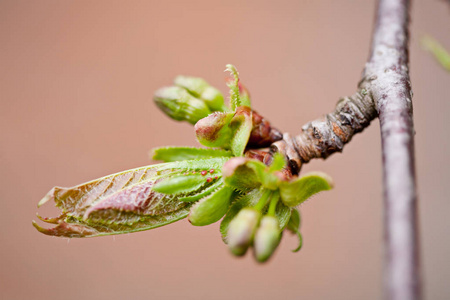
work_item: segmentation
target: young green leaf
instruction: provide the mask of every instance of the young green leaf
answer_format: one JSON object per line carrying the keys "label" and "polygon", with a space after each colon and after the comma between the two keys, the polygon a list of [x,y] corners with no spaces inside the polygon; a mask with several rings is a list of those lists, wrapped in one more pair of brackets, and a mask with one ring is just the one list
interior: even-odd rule
{"label": "young green leaf", "polygon": [[208,196],[195,203],[191,209],[189,214],[188,219],[193,225],[198,226],[203,226],[211,224],[218,221],[224,216],[227,211],[229,207],[233,190],[226,186],[224,186],[219,189]]}
{"label": "young green leaf", "polygon": [[[156,228],[174,222],[187,216],[191,203],[178,201],[178,196],[168,195],[156,192],[152,189],[155,182],[169,176],[192,170],[214,170],[219,176],[222,165],[229,159],[221,157],[208,159],[159,164],[130,170],[114,174],[69,188],[54,187],[39,203],[39,207],[51,200],[63,211],[59,217],[50,219],[39,218],[49,223],[58,224],[55,228],[44,229],[34,222],[33,225],[44,234],[69,237],[79,237],[126,233]],[[203,187],[195,191],[192,195],[203,192]]]}
{"label": "young green leaf", "polygon": [[224,183],[222,179],[218,179],[220,180],[217,180],[212,184],[205,188],[202,192],[198,193],[188,196],[179,198],[178,201],[191,202],[193,202],[205,197],[212,193],[214,191],[224,186]]}
{"label": "young green leaf", "polygon": [[186,160],[200,159],[204,158],[221,157],[231,157],[232,155],[231,151],[220,149],[201,148],[189,147],[163,147],[159,148],[152,149],[152,158],[155,160],[161,160],[165,162],[170,162]]}
{"label": "young green leaf", "polygon": [[154,185],[152,189],[157,192],[165,194],[170,194],[174,195],[183,194],[187,194],[193,192],[197,190],[201,187],[206,184],[207,180],[204,175],[198,174],[187,174],[189,175],[181,174],[183,175],[178,175],[166,178],[164,180],[160,181]]}
{"label": "young green leaf", "polygon": [[290,207],[297,206],[305,201],[313,195],[322,191],[329,190],[333,187],[333,183],[331,178],[327,175],[323,173],[318,172],[314,172],[303,176],[301,178],[288,182],[281,182],[280,187],[280,192],[281,198],[284,204]]}

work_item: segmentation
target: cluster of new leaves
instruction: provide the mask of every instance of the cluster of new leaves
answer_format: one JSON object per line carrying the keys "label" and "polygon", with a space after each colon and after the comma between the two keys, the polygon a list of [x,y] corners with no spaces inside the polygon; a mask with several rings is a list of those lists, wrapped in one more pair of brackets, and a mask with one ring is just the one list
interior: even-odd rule
{"label": "cluster of new leaves", "polygon": [[191,224],[198,226],[209,225],[223,218],[220,228],[223,239],[234,255],[242,255],[252,246],[257,261],[267,261],[278,245],[283,231],[288,230],[296,234],[300,241],[297,251],[301,248],[300,217],[296,207],[314,194],[332,187],[331,179],[324,174],[314,173],[299,178],[286,172],[285,158],[280,154],[275,154],[270,166],[243,156],[246,147],[268,145],[280,137],[269,123],[252,111],[248,91],[240,84],[238,73],[234,66],[228,65],[227,69],[233,77],[227,82],[230,89],[230,107],[225,106],[223,95],[201,78],[178,76],[175,80],[175,85],[157,90],[154,100],[161,109],[173,119],[194,124],[197,140],[208,148],[176,147],[164,147],[153,150],[153,159],[164,161],[163,163],[126,171],[108,176],[70,188],[54,187],[39,203],[39,207],[52,199],[61,210],[61,215],[56,218],[39,218],[45,222],[57,225],[46,230],[33,221],[34,226],[41,232],[48,235],[68,237],[88,237],[135,232],[159,227],[187,217]]}

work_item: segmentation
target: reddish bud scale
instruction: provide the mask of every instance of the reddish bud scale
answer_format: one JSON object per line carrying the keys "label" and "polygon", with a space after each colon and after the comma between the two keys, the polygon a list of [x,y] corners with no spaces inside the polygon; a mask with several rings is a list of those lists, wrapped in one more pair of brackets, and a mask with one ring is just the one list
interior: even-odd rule
{"label": "reddish bud scale", "polygon": [[201,172],[201,175],[204,176],[207,174],[207,170],[206,172],[205,170]]}
{"label": "reddish bud scale", "polygon": [[208,171],[210,172],[208,173],[213,174],[214,173],[214,169],[212,169]]}
{"label": "reddish bud scale", "polygon": [[208,177],[207,180],[208,183],[212,181],[212,178],[210,177]]}

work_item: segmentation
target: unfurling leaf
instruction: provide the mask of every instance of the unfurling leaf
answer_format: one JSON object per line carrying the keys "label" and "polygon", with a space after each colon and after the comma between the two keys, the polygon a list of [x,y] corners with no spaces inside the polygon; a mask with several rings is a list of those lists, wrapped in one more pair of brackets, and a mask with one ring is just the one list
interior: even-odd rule
{"label": "unfurling leaf", "polygon": [[220,149],[203,148],[187,147],[162,147],[151,150],[153,151],[152,158],[155,160],[161,160],[165,162],[170,162],[186,160],[200,159],[204,158],[221,157],[231,157],[232,155],[231,151]]}
{"label": "unfurling leaf", "polygon": [[230,73],[233,78],[233,80],[229,80],[228,79],[227,84],[230,89],[230,106],[233,111],[235,111],[237,107],[242,106],[241,102],[239,90],[239,74],[237,70],[234,65],[228,64],[227,63],[225,72],[226,71],[230,72]]}
{"label": "unfurling leaf", "polygon": [[224,216],[228,209],[231,201],[231,197],[233,193],[233,190],[226,186],[222,186],[220,189],[214,192],[210,195],[202,199],[192,206],[189,214],[188,219],[193,225],[198,226],[203,226],[211,224],[218,221]]}
{"label": "unfurling leaf", "polygon": [[56,206],[63,210],[59,217],[51,219],[41,218],[41,220],[58,225],[54,228],[46,229],[34,223],[33,224],[40,232],[51,235],[70,237],[81,237],[105,235],[126,233],[145,230],[158,227],[174,222],[187,216],[192,203],[184,201],[178,201],[179,198],[194,196],[203,192],[208,185],[204,185],[197,189],[176,196],[163,194],[153,190],[154,184],[168,177],[177,176],[183,172],[200,172],[204,170],[215,170],[219,176],[222,165],[229,159],[221,157],[208,159],[159,164],[118,173],[95,180],[70,188],[55,187],[39,202],[39,206],[51,200],[55,201]]}
{"label": "unfurling leaf", "polygon": [[155,184],[152,189],[157,192],[165,194],[173,194],[171,195],[186,194],[197,190],[201,187],[206,184],[207,180],[204,175],[198,174],[182,174],[180,175],[172,176],[164,179]]}
{"label": "unfurling leaf", "polygon": [[333,187],[333,183],[331,178],[326,174],[318,172],[314,172],[305,175],[298,179],[288,182],[281,182],[280,188],[280,192],[281,198],[284,204],[290,207],[297,206],[305,201],[313,195],[322,191],[329,190]]}

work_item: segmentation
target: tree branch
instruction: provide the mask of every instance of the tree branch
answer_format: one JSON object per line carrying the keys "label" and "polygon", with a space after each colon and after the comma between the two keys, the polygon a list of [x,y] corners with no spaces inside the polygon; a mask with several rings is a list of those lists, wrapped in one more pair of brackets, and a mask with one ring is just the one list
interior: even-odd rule
{"label": "tree branch", "polygon": [[379,114],[382,143],[383,165],[385,236],[385,291],[387,299],[421,299],[417,214],[417,202],[414,157],[414,133],[412,113],[412,94],[409,75],[408,62],[408,29],[410,0],[380,0],[373,42],[371,56],[365,70],[365,76],[375,76],[379,78],[373,82],[373,96],[376,101]]}
{"label": "tree branch", "polygon": [[[350,141],[354,134],[362,131],[375,117],[379,116],[382,141],[383,163],[385,242],[385,261],[384,266],[385,298],[393,300],[414,299],[421,299],[417,214],[417,203],[414,158],[414,134],[412,114],[412,95],[408,65],[408,32],[410,0],[379,0],[370,58],[366,64],[358,90],[353,96],[341,99],[333,112],[302,127],[302,133],[294,138],[285,133],[282,140],[272,144],[270,153],[279,152],[286,154],[293,174],[297,174],[303,164],[314,158],[325,158],[335,152],[341,152],[345,144]],[[254,152],[247,155],[260,156],[266,163],[272,156]]]}

